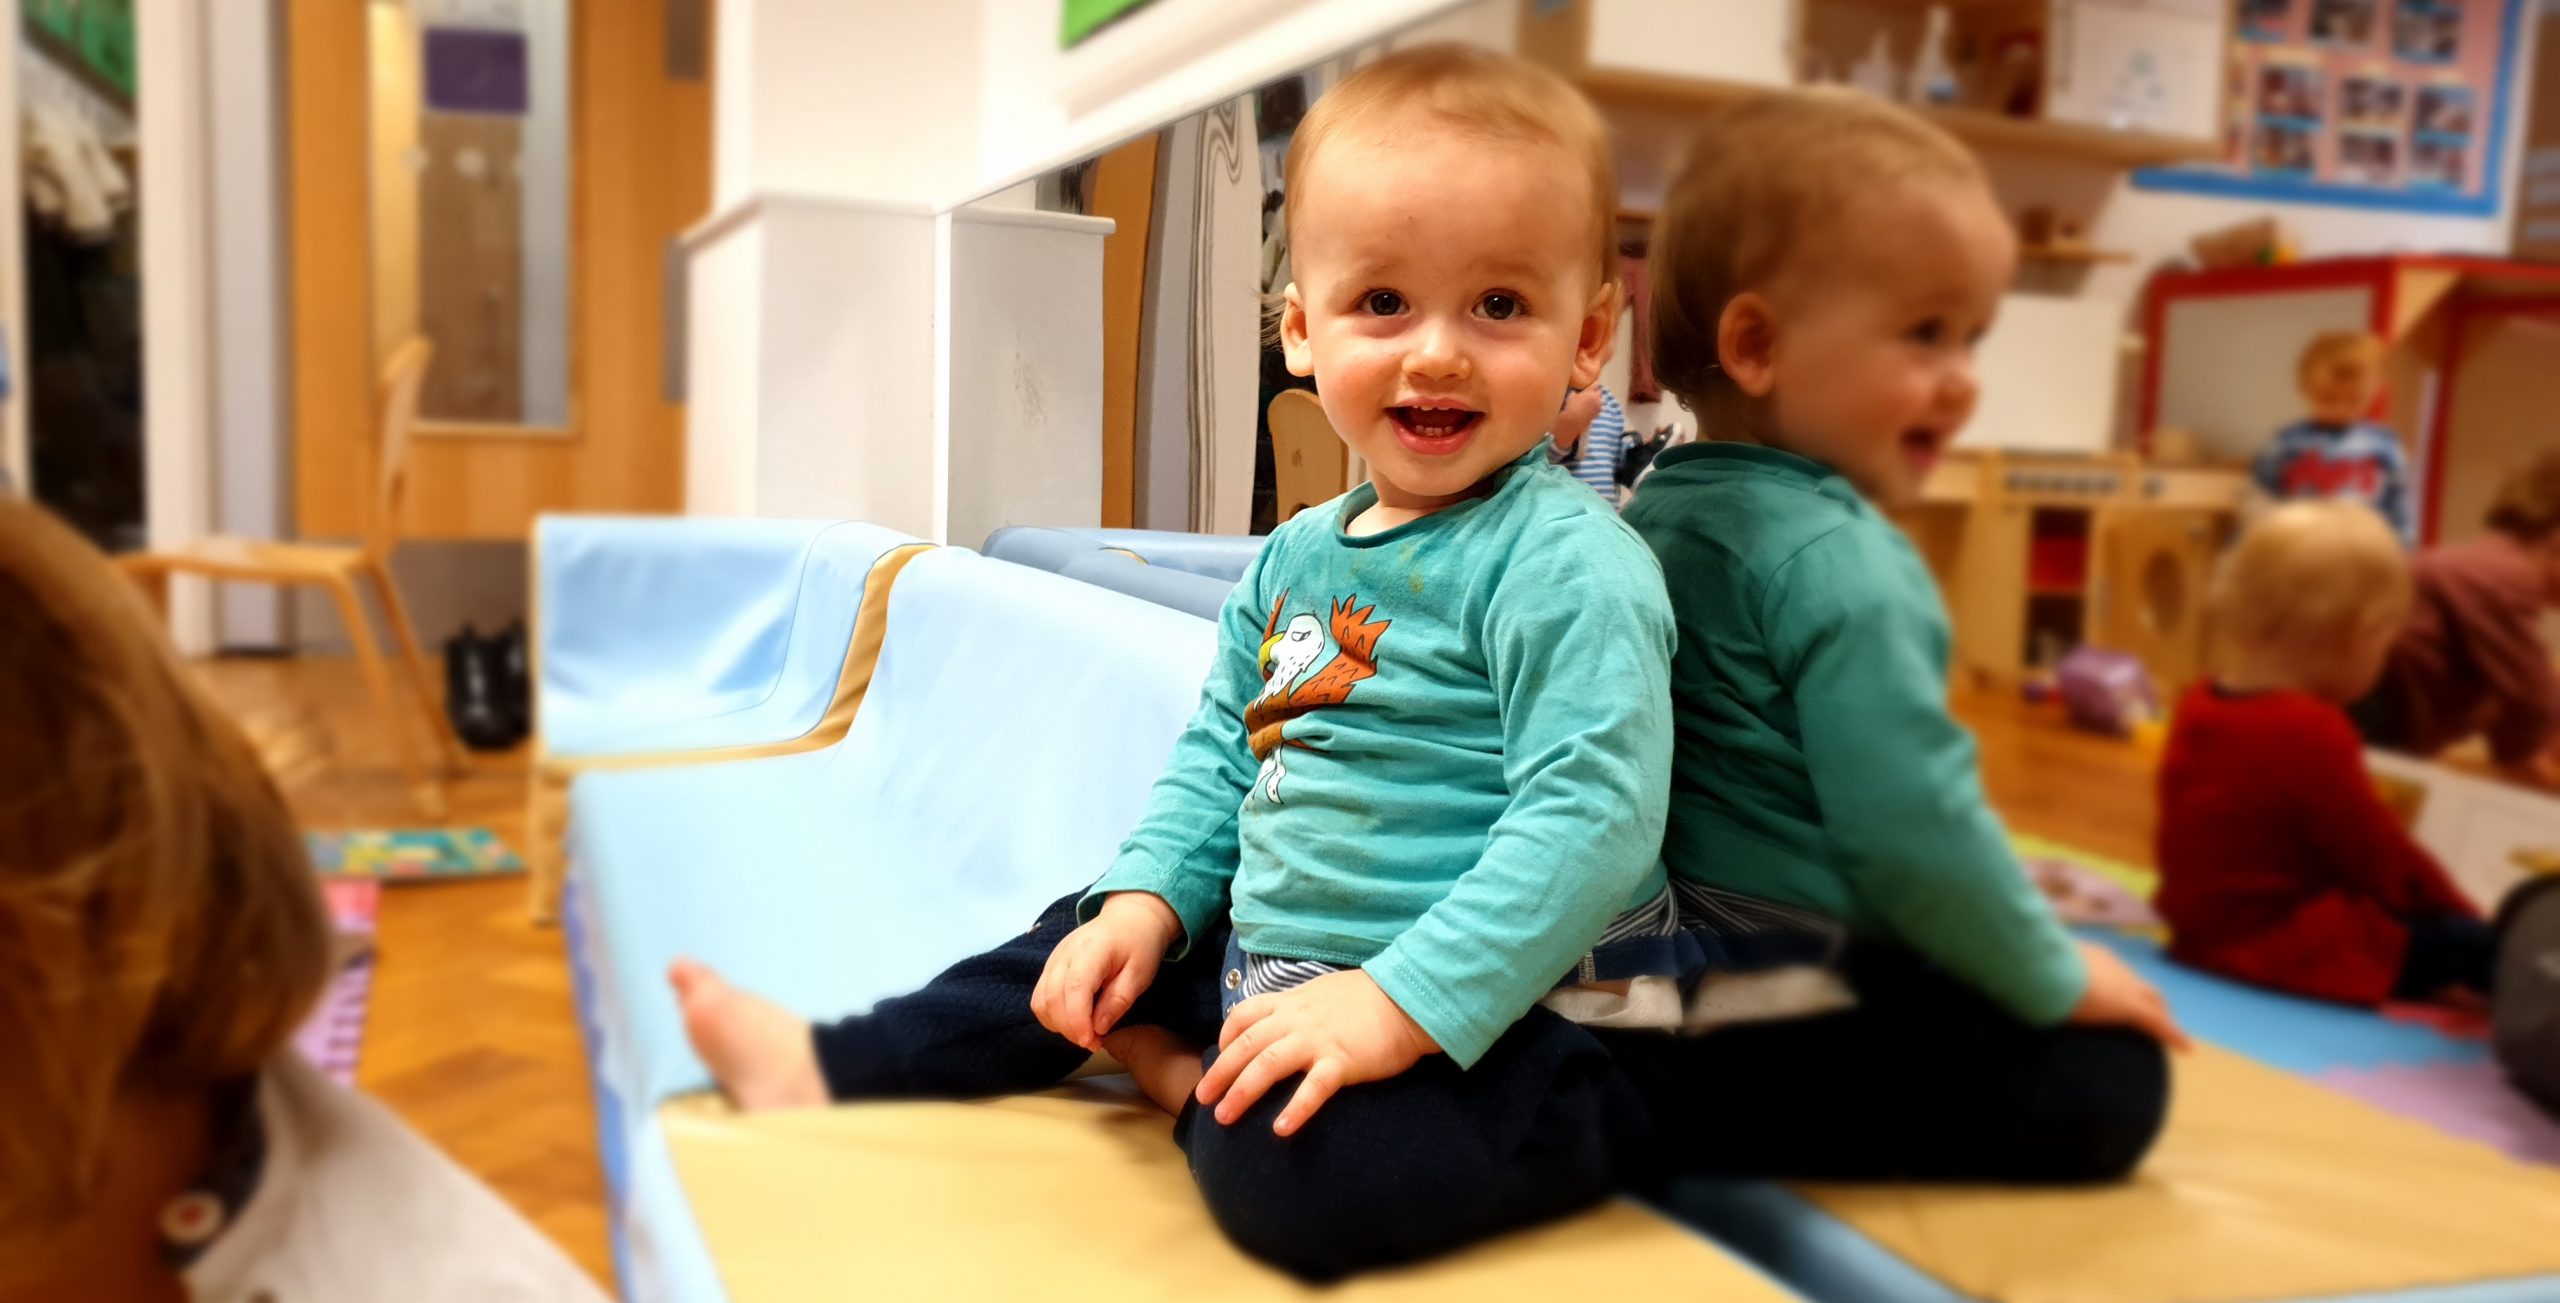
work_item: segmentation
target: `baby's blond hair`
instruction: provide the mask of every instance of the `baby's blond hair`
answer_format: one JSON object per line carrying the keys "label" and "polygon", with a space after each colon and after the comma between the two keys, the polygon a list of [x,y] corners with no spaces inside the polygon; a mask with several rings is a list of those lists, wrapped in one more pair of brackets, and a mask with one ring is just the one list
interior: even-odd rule
{"label": "baby's blond hair", "polygon": [[2370,371],[2380,369],[2387,347],[2379,336],[2363,331],[2332,331],[2318,334],[2305,347],[2297,360],[2297,374],[2306,377],[2316,371],[2341,366],[2351,366]]}
{"label": "baby's blond hair", "polygon": [[1718,327],[1727,305],[1748,290],[1765,287],[1786,269],[1797,252],[1821,238],[1835,214],[1857,194],[1900,180],[1940,179],[1989,189],[1978,159],[1944,130],[1874,96],[1844,88],[1823,87],[1764,94],[1718,113],[1709,122],[1670,189],[1650,243],[1655,374],[1697,413],[1733,391],[1719,361]]}
{"label": "baby's blond hair", "polygon": [[2218,568],[2213,589],[2213,610],[2219,631],[2236,643],[2309,656],[2333,655],[2376,626],[2398,623],[2409,607],[2412,588],[2406,556],[2397,535],[2379,513],[2360,503],[2306,500],[2276,507],[2253,523]]}
{"label": "baby's blond hair", "polygon": [[1318,98],[1295,132],[1284,165],[1285,212],[1292,248],[1297,247],[1297,202],[1309,170],[1330,140],[1349,133],[1389,134],[1408,125],[1471,134],[1491,140],[1555,145],[1579,162],[1592,216],[1588,249],[1602,285],[1618,280],[1618,253],[1615,226],[1617,182],[1608,128],[1587,99],[1557,73],[1512,56],[1452,44],[1430,44],[1395,52],[1358,69]]}

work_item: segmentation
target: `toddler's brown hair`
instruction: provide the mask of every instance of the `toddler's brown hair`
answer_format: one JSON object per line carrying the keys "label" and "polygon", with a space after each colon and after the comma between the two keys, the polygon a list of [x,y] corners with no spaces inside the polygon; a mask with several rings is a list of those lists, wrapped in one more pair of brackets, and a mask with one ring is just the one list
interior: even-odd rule
{"label": "toddler's brown hair", "polygon": [[325,982],[330,944],[316,884],[294,821],[243,735],[194,690],[137,590],[85,541],[36,506],[0,499],[0,1056],[0,1259],[27,1238],[75,1221],[97,1191],[113,1109],[121,1092],[193,1092],[253,1074],[287,1043]]}
{"label": "toddler's brown hair", "polygon": [[1821,87],[1764,94],[1712,116],[1667,195],[1650,246],[1654,368],[1663,385],[1701,414],[1734,391],[1720,364],[1718,329],[1726,307],[1743,292],[1765,286],[1794,264],[1802,250],[1824,236],[1832,216],[1858,192],[1900,180],[1937,179],[1987,187],[1987,178],[1974,155],[1945,131],[1896,105],[1847,88]]}

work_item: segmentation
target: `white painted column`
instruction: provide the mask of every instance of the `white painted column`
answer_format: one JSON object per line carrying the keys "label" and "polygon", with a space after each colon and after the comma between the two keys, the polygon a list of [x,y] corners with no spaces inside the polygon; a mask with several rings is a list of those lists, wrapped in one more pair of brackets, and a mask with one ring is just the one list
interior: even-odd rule
{"label": "white painted column", "polygon": [[[212,524],[216,533],[253,538],[284,538],[292,532],[287,487],[290,476],[283,264],[282,45],[278,6],[265,0],[247,0],[206,31],[208,92],[210,310]],[[222,647],[273,648],[288,644],[286,593],[271,585],[233,584],[219,588],[216,637]]]}
{"label": "white painted column", "polygon": [[[208,175],[206,9],[195,0],[136,0],[137,100],[145,390],[145,494],[147,538],[154,547],[180,544],[209,532],[213,495],[208,436],[212,425],[210,228],[212,204]],[[181,654],[204,655],[214,644],[211,600],[205,584],[180,582],[172,587],[170,619],[171,634]]]}

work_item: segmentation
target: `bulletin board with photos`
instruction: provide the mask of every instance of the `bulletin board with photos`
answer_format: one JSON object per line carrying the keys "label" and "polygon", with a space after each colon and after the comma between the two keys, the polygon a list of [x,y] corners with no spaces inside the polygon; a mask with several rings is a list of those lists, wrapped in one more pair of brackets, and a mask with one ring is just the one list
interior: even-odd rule
{"label": "bulletin board with photos", "polygon": [[2487,215],[2496,213],[2507,98],[2523,0],[2239,0],[2226,71],[2229,81],[2222,161],[2140,171],[2134,180],[2142,188],[2437,213]]}

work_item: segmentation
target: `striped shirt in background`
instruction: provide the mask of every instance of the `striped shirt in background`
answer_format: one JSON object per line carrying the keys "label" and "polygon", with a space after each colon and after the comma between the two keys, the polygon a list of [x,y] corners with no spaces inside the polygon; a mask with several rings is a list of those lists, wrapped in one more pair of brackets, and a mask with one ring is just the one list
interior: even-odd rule
{"label": "striped shirt in background", "polygon": [[1602,406],[1585,435],[1580,453],[1570,469],[1573,476],[1614,504],[1621,500],[1616,474],[1626,443],[1625,417],[1617,398],[1601,386]]}

